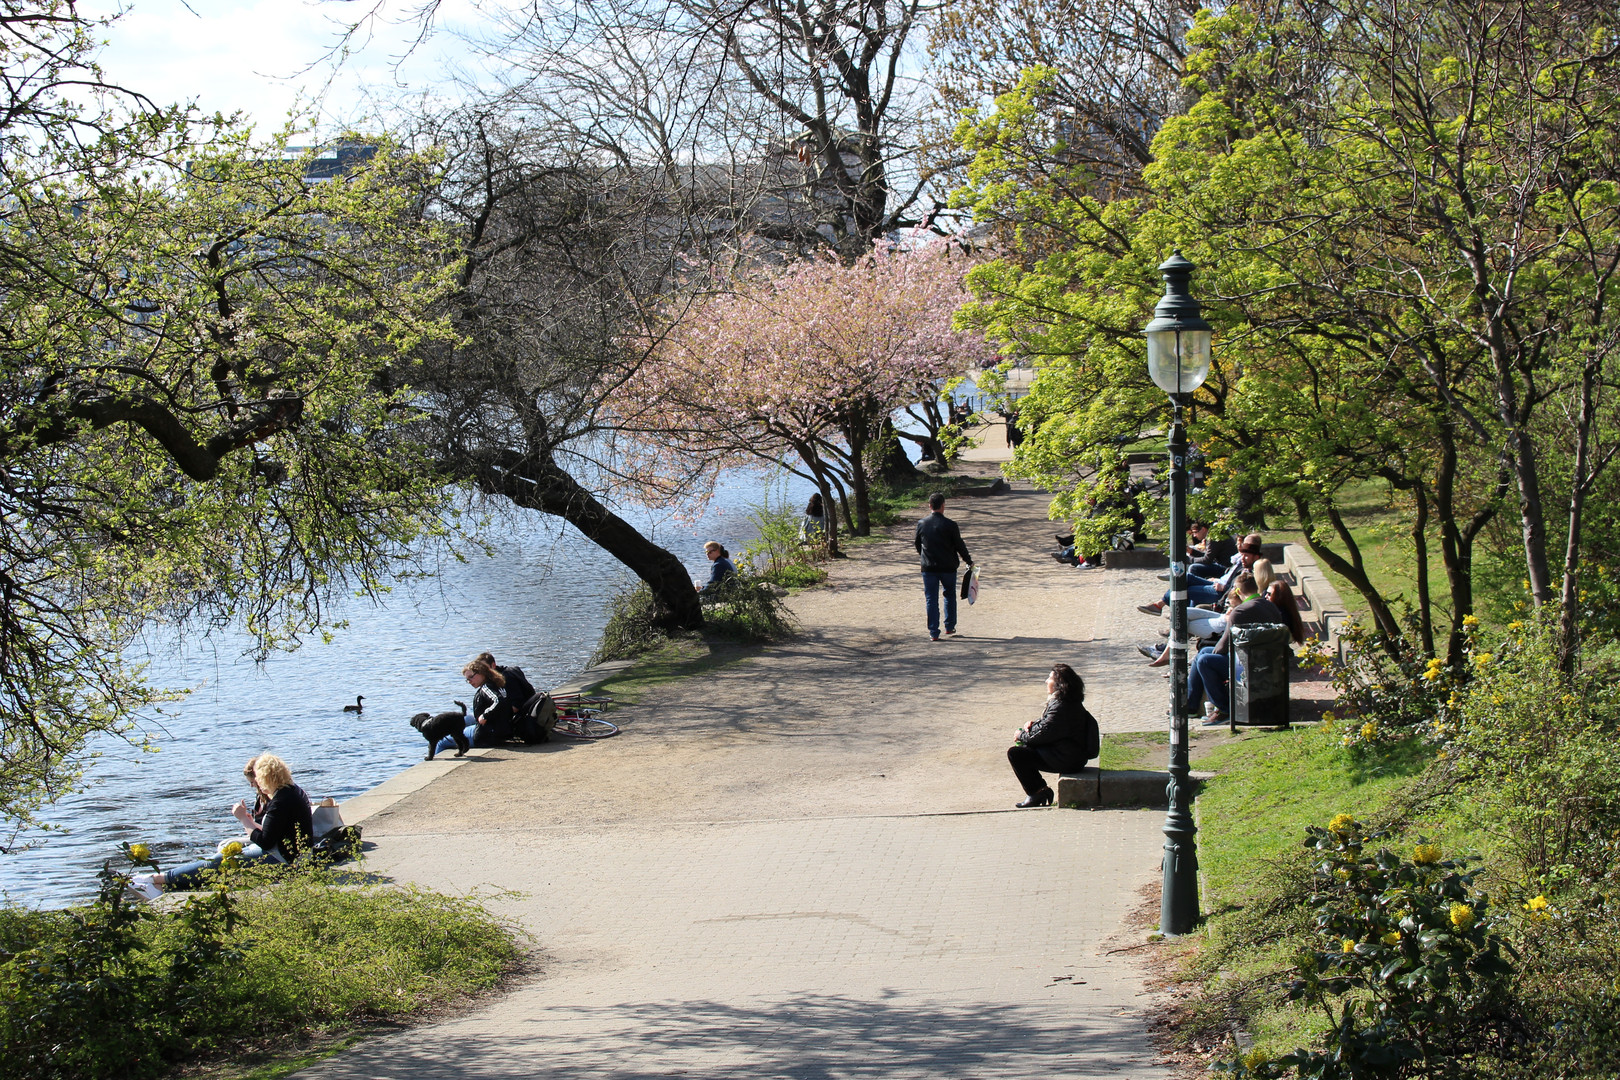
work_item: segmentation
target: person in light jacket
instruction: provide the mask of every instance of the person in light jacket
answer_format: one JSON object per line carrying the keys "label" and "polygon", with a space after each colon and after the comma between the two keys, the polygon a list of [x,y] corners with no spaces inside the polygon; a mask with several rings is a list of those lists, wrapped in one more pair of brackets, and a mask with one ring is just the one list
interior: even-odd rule
{"label": "person in light jacket", "polygon": [[1097,721],[1083,705],[1084,682],[1067,663],[1055,663],[1046,682],[1048,697],[1043,713],[1019,730],[1015,744],[1007,750],[1008,760],[1027,797],[1014,805],[1019,809],[1051,805],[1054,799],[1053,789],[1043,780],[1042,771],[1062,773],[1077,772],[1099,754],[1100,736]]}

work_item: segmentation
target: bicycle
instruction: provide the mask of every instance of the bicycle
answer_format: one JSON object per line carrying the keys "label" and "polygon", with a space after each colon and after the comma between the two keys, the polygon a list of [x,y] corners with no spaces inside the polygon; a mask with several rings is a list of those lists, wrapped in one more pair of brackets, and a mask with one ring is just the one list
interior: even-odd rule
{"label": "bicycle", "polygon": [[565,694],[552,699],[557,708],[556,718],[550,730],[554,733],[582,739],[601,739],[611,737],[619,733],[619,728],[602,717],[605,706],[613,703],[610,695]]}

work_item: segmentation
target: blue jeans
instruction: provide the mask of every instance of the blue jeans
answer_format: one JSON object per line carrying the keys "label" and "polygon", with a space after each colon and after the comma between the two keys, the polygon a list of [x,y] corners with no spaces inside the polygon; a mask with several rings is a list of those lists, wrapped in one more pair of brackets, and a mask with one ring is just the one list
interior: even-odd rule
{"label": "blue jeans", "polygon": [[1188,685],[1187,702],[1189,710],[1201,707],[1203,700],[1206,695],[1214,706],[1224,712],[1229,711],[1229,658],[1227,654],[1215,652],[1214,647],[1206,647],[1200,651],[1191,666]]}
{"label": "blue jeans", "polygon": [[[164,872],[165,890],[176,891],[194,891],[202,887],[205,874],[218,870],[224,861],[224,856],[217,856],[210,859],[191,862]],[[282,864],[280,854],[262,853],[258,855],[242,855],[237,857],[237,865],[248,866],[269,863]]]}
{"label": "blue jeans", "polygon": [[[454,738],[450,736],[444,736],[435,747],[435,755],[444,751],[457,749]],[[464,728],[464,736],[469,744],[474,744],[479,731],[479,726],[476,722]]]}
{"label": "blue jeans", "polygon": [[943,589],[945,601],[945,614],[944,631],[955,631],[957,618],[956,575],[954,570],[943,572],[922,571],[926,602],[927,622],[930,638],[938,638],[941,631],[939,613],[939,591]]}
{"label": "blue jeans", "polygon": [[[1220,595],[1214,583],[1189,575],[1187,579],[1187,589],[1189,605],[1207,607],[1215,604]],[[1163,596],[1163,601],[1167,607],[1171,601],[1170,590],[1166,590]]]}

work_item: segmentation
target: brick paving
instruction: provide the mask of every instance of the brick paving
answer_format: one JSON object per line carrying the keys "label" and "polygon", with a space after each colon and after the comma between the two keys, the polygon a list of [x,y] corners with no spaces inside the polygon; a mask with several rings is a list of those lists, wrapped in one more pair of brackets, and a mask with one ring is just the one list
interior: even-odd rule
{"label": "brick paving", "polygon": [[806,631],[797,641],[663,688],[622,715],[626,734],[603,743],[500,750],[448,773],[367,822],[371,870],[447,890],[500,889],[491,903],[534,935],[538,970],[509,992],[476,1003],[460,1015],[369,1040],[300,1074],[325,1080],[460,1076],[585,1078],[1164,1077],[1144,1028],[1146,995],[1131,954],[1108,951],[1141,940],[1124,922],[1157,872],[1162,811],[1009,811],[1018,794],[1002,754],[1011,730],[1039,707],[1045,664],[1068,657],[1087,675],[1091,708],[1115,731],[1162,725],[1164,683],[1129,652],[1153,622],[1131,609],[1155,582],[1148,572],[1072,572],[1045,558],[1044,499],[1023,493],[951,506],[987,576],[984,596],[962,619],[965,640],[928,644],[909,542],[869,544],[835,572],[834,587],[795,600]]}

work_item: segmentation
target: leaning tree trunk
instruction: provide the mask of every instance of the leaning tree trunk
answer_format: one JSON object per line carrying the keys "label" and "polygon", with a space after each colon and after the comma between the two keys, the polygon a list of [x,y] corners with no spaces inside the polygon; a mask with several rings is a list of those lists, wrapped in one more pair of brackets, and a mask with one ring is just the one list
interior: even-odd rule
{"label": "leaning tree trunk", "polygon": [[498,463],[486,462],[476,470],[476,482],[485,493],[504,495],[516,505],[561,517],[631,570],[651,589],[659,610],[661,626],[669,630],[698,628],[703,622],[701,608],[688,571],[678,558],[653,542],[613,512],[563,470],[549,462],[538,463],[511,452]]}

